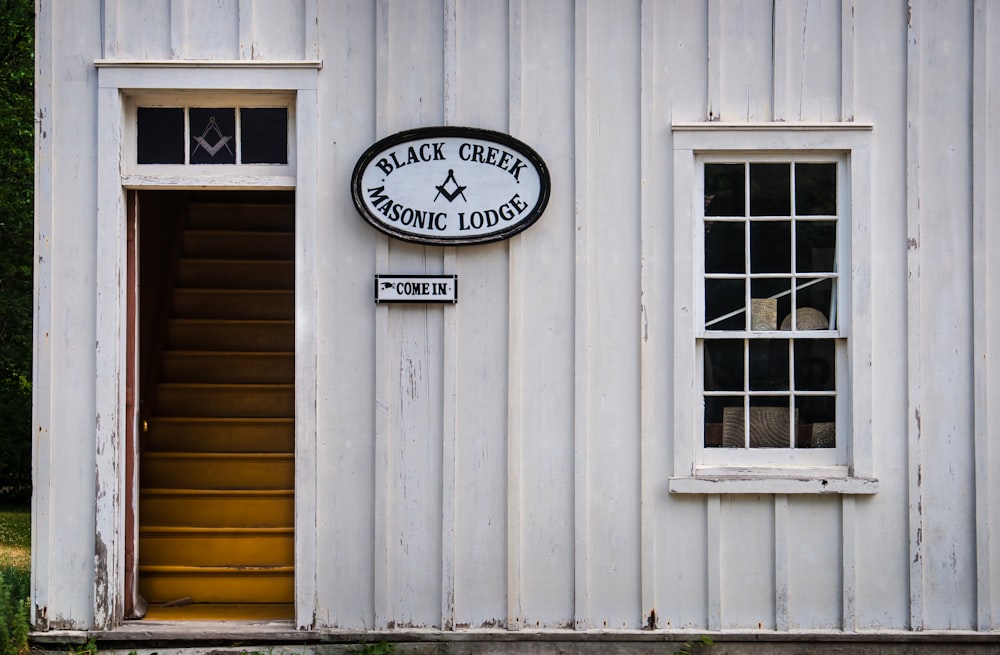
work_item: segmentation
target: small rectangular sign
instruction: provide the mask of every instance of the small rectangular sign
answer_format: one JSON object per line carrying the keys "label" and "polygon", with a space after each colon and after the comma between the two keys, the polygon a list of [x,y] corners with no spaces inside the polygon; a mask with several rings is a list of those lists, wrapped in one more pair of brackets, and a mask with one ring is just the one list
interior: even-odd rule
{"label": "small rectangular sign", "polygon": [[375,275],[375,303],[457,303],[457,275]]}

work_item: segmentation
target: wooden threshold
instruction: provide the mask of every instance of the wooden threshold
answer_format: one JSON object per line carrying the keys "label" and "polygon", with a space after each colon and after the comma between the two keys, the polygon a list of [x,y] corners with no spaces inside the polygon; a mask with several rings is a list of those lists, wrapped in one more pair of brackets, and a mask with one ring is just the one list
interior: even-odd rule
{"label": "wooden threshold", "polygon": [[294,616],[294,607],[292,603],[193,603],[193,604],[170,607],[150,606],[145,617],[146,621],[265,621],[292,620]]}

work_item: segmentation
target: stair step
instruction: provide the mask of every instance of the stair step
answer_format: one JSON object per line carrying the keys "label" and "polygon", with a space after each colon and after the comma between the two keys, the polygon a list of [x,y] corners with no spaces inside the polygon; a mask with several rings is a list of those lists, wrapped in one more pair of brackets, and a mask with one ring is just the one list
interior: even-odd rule
{"label": "stair step", "polygon": [[293,531],[292,527],[268,528],[157,527],[144,527],[139,530],[139,548],[140,566],[258,567],[292,566],[294,558],[294,546]]}
{"label": "stair step", "polygon": [[168,321],[167,336],[167,348],[175,350],[210,350],[289,352],[294,350],[295,339],[294,320],[249,320],[173,318]]}
{"label": "stair step", "polygon": [[293,290],[197,289],[180,288],[175,290],[173,296],[173,315],[177,317],[235,319],[293,319],[295,307]]}
{"label": "stair step", "polygon": [[194,603],[236,603],[247,602],[270,603],[286,602],[294,596],[294,570],[292,566],[231,568],[226,567],[162,566],[139,566],[139,592],[149,603],[161,603],[180,598],[190,597]]}
{"label": "stair step", "polygon": [[294,418],[245,418],[239,419],[229,418],[155,417],[148,420],[148,431],[142,435],[143,448],[149,451],[244,453],[265,453],[269,452],[294,453]]}
{"label": "stair step", "polygon": [[259,260],[294,260],[294,232],[271,232],[228,230],[185,230],[182,237],[182,252],[185,257],[198,258]]}
{"label": "stair step", "polygon": [[159,416],[187,417],[252,418],[294,418],[295,404],[294,384],[256,384],[252,385],[183,383],[162,383],[157,386],[157,411]]}
{"label": "stair step", "polygon": [[147,452],[144,456],[144,467],[141,472],[141,484],[145,488],[207,490],[212,489],[220,490],[253,489],[290,490],[294,488],[294,455],[277,453],[191,453]]}
{"label": "stair step", "polygon": [[253,204],[204,202],[188,204],[188,227],[200,229],[231,229],[265,231],[289,231],[294,229],[295,208],[293,204],[276,203],[272,204],[257,203]]}
{"label": "stair step", "polygon": [[293,352],[184,351],[164,351],[161,366],[161,380],[168,382],[193,382],[250,384],[269,383],[294,383],[295,371]]}
{"label": "stair step", "polygon": [[204,259],[182,258],[178,261],[177,286],[191,288],[237,289],[294,289],[294,261],[278,260]]}
{"label": "stair step", "polygon": [[144,526],[236,527],[291,527],[294,520],[294,493],[290,490],[228,490],[147,488],[140,491],[140,518]]}
{"label": "stair step", "polygon": [[294,620],[294,603],[261,603],[251,602],[249,603],[196,603],[166,607],[161,604],[150,605],[145,618],[148,621],[248,621],[263,622],[279,620]]}

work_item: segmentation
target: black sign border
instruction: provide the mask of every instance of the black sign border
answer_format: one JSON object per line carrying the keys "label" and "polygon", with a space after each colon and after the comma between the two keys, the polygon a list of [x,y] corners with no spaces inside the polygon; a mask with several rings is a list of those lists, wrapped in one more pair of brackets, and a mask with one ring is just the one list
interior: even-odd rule
{"label": "black sign border", "polygon": [[[375,305],[388,304],[434,304],[453,305],[458,303],[458,274],[400,274],[396,275],[390,274],[377,274],[373,277],[375,281],[374,298]],[[454,296],[452,299],[446,299],[440,300],[419,298],[417,299],[402,299],[388,300],[379,298],[378,284],[381,278],[420,279],[432,279],[453,280]]]}
{"label": "black sign border", "polygon": [[[521,141],[505,133],[478,128],[455,126],[437,126],[411,129],[391,135],[376,142],[363,153],[354,167],[351,180],[352,199],[360,215],[374,228],[387,235],[407,242],[440,246],[460,246],[484,244],[505,240],[527,229],[539,219],[547,206],[551,190],[551,179],[546,164],[537,152]],[[539,174],[540,186],[538,199],[526,218],[507,229],[481,236],[454,238],[416,235],[391,227],[370,212],[364,202],[361,176],[377,155],[392,147],[411,141],[435,137],[465,137],[497,143],[517,152],[526,158]]]}

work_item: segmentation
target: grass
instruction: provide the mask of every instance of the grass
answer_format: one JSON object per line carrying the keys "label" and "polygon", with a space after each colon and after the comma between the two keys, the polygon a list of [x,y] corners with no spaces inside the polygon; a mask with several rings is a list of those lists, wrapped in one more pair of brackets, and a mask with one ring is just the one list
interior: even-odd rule
{"label": "grass", "polygon": [[18,506],[1,506],[0,511],[0,655],[24,655],[29,652],[27,638],[29,614],[29,603],[28,599],[30,574],[31,522],[30,511],[26,508]]}
{"label": "grass", "polygon": [[31,522],[30,511],[26,508],[4,506],[0,508],[0,570],[13,569],[27,573],[30,566],[30,558],[31,536],[30,532]]}

